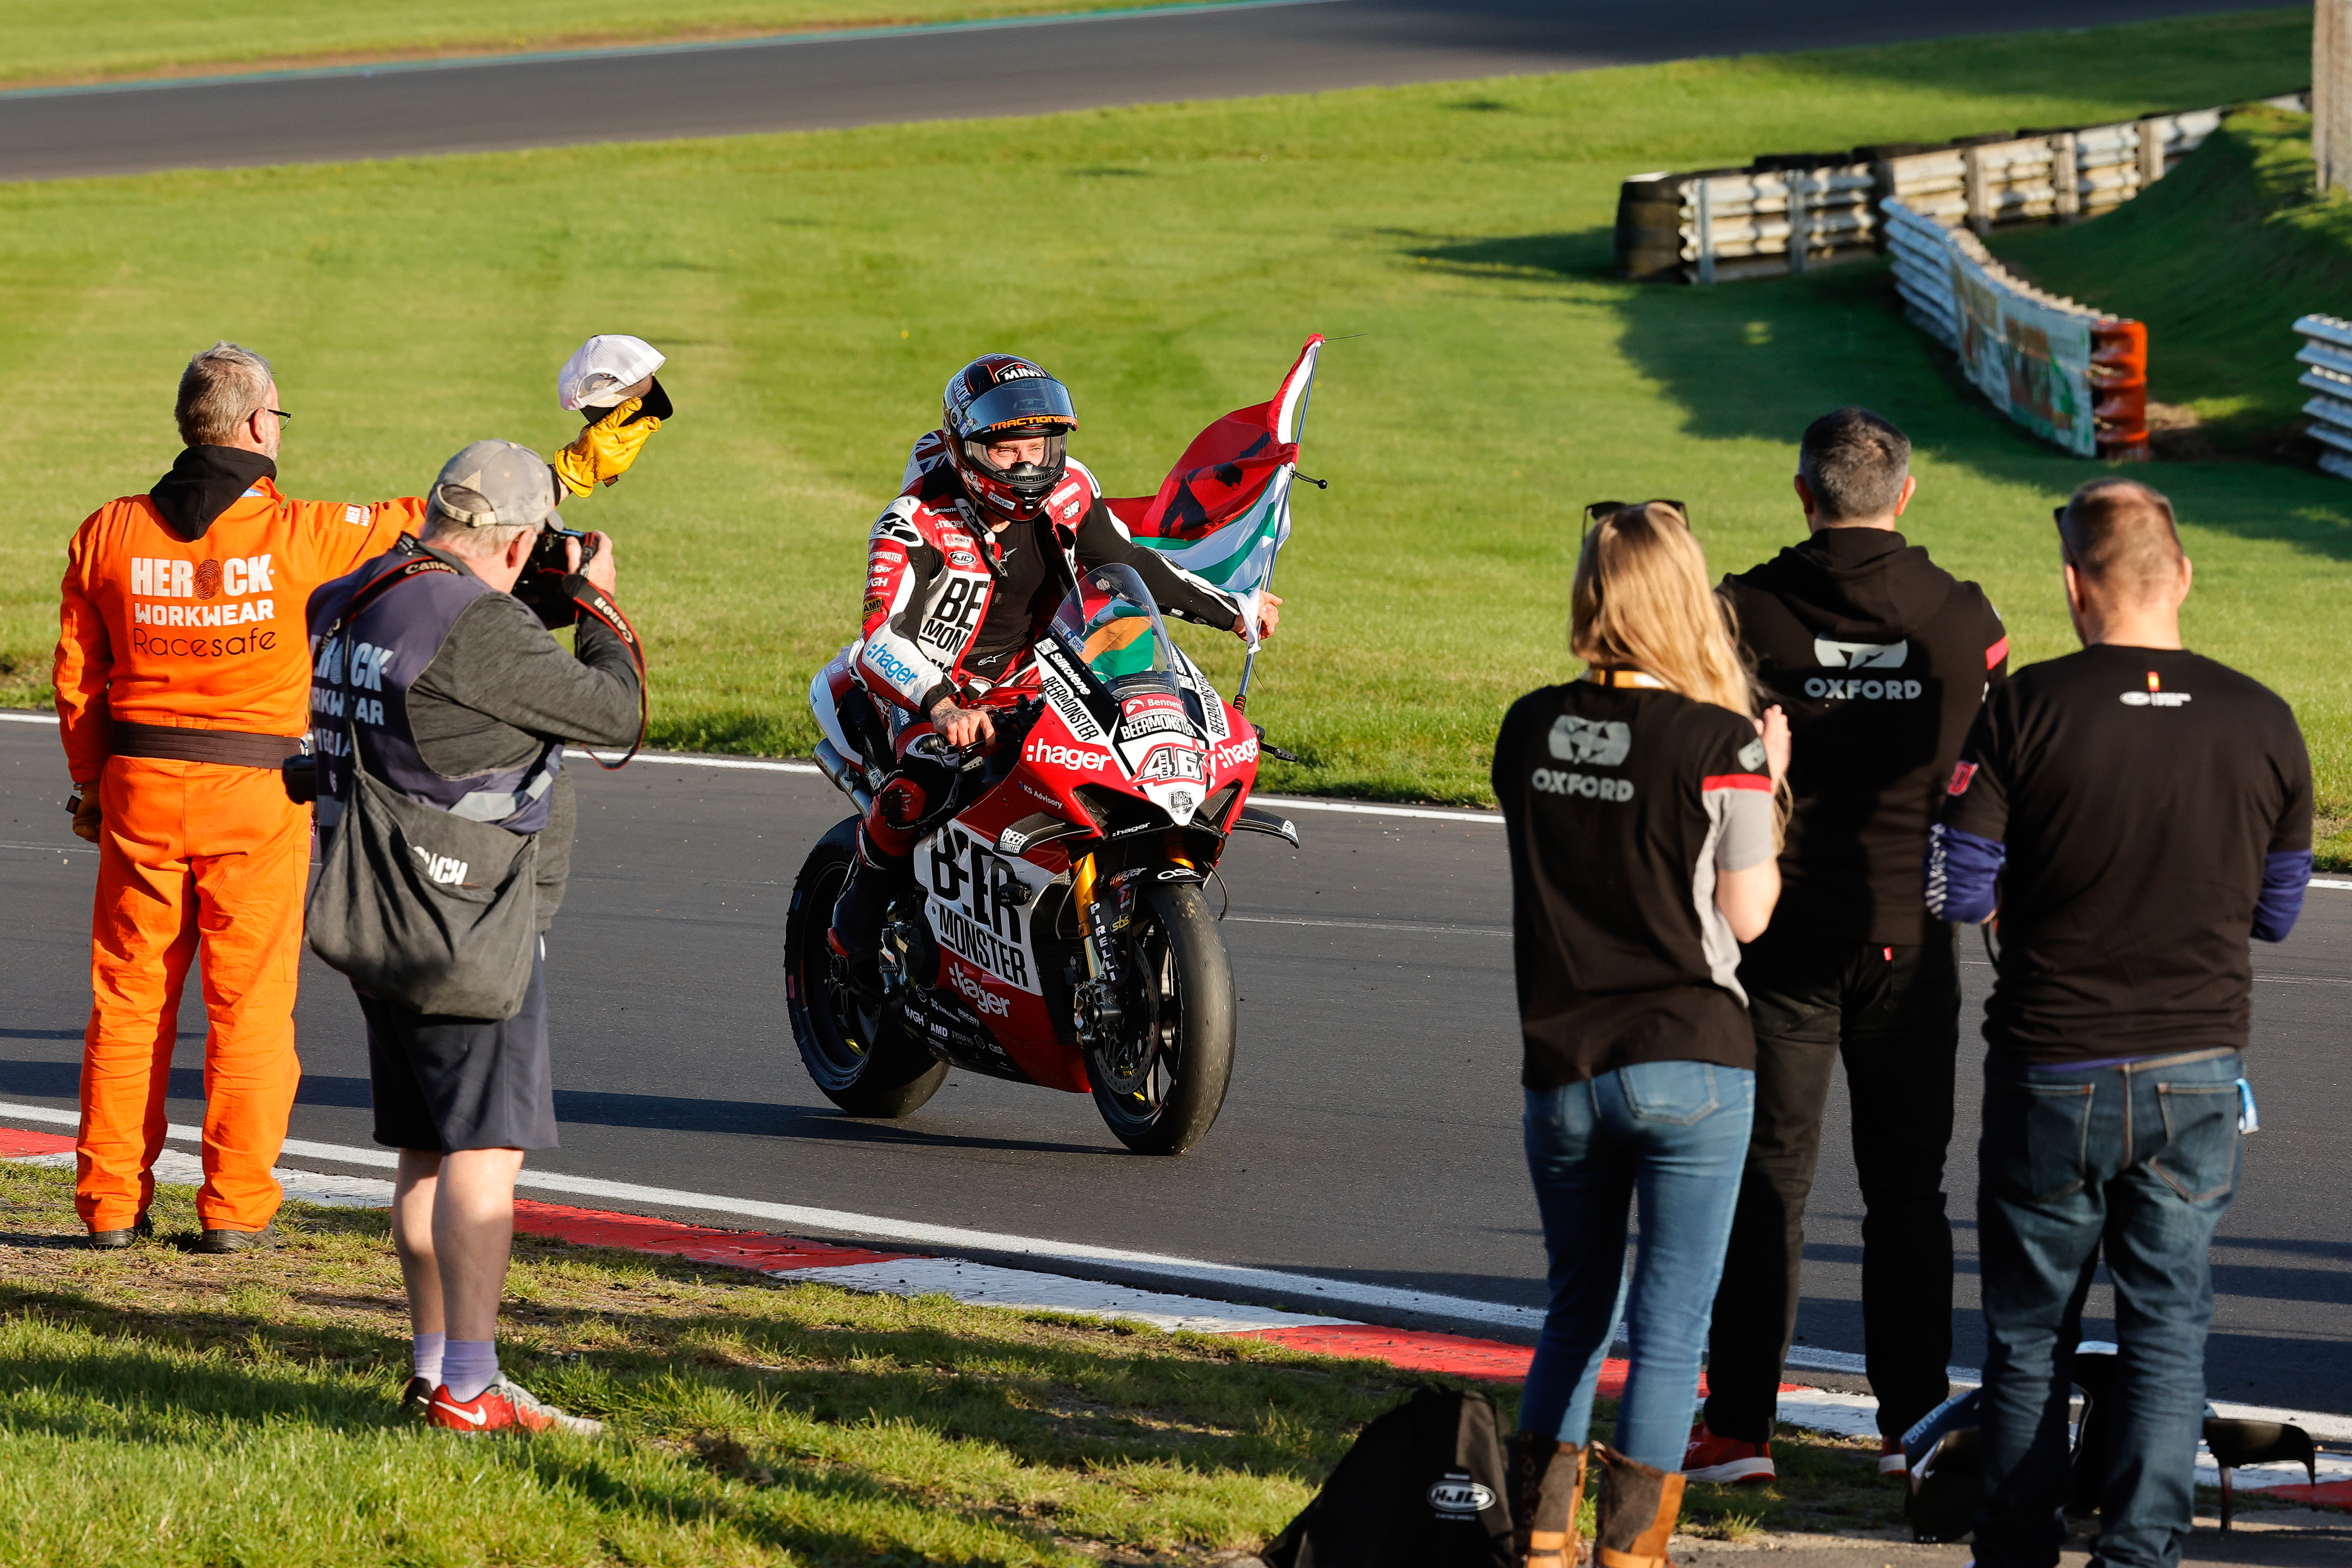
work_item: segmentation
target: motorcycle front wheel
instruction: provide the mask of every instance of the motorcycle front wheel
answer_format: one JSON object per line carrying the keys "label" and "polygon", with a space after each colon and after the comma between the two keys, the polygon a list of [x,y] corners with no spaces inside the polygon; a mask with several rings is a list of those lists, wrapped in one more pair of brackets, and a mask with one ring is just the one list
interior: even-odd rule
{"label": "motorcycle front wheel", "polygon": [[1217,1117],[1229,1085],[1235,1037],[1235,1006],[1228,958],[1219,929],[1197,887],[1186,884],[1148,886],[1138,901],[1129,933],[1126,960],[1136,968],[1125,990],[1118,1037],[1086,1052],[1093,1097],[1108,1129],[1132,1152],[1147,1154],[1181,1154],[1206,1134]]}
{"label": "motorcycle front wheel", "polygon": [[788,1013],[798,1050],[809,1075],[826,1098],[850,1116],[895,1119],[910,1114],[932,1097],[949,1069],[905,1029],[901,1009],[887,1004],[875,1015],[860,1010],[827,941],[835,907],[856,856],[856,818],[849,818],[827,833],[808,855],[794,886],[785,939]]}

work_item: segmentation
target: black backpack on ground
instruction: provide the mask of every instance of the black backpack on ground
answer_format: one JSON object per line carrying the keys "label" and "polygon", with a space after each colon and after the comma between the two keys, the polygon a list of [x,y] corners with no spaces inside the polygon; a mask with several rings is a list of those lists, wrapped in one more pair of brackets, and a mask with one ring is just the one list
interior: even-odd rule
{"label": "black backpack on ground", "polygon": [[1316,1498],[1262,1553],[1269,1568],[1512,1568],[1513,1531],[1502,1424],[1486,1395],[1431,1385],[1367,1425]]}

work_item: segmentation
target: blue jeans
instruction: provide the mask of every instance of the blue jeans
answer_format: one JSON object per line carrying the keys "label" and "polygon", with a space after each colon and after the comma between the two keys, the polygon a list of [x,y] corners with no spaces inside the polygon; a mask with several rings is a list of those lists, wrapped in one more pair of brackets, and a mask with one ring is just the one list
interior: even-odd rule
{"label": "blue jeans", "polygon": [[[1549,1256],[1549,1307],[1522,1399],[1520,1427],[1580,1445],[1587,1440],[1595,1388],[1620,1315],[1628,1316],[1631,1369],[1612,1445],[1643,1464],[1679,1472],[1696,1408],[1697,1376],[1735,1208],[1754,1113],[1754,1072],[1694,1061],[1638,1063],[1585,1082],[1526,1093],[1525,1142]],[[1630,1205],[1638,1192],[1642,1232],[1637,1261],[1628,1277],[1624,1263]]]}
{"label": "blue jeans", "polygon": [[2103,1249],[2116,1299],[2117,1379],[2111,1405],[2095,1568],[2176,1568],[2192,1517],[2194,1453],[2201,1435],[2205,1342],[2212,1310],[2208,1246],[2237,1183],[2240,1056],[2229,1053],[2069,1070],[2030,1071],[2016,1062],[1989,1058],[1983,1106],[1979,1209],[1987,1342],[1981,1438],[1985,1500],[1975,1527],[1979,1568],[2053,1568],[2064,1533],[2059,1511],[2073,1489],[2067,1440],[2073,1321]]}

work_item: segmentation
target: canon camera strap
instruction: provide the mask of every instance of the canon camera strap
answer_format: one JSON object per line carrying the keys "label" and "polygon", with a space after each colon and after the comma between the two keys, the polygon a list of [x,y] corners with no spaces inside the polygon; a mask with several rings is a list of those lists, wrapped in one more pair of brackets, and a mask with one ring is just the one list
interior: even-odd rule
{"label": "canon camera strap", "polygon": [[[581,750],[601,767],[614,772],[626,765],[643,747],[648,726],[647,682],[641,638],[615,603],[593,584],[575,574],[572,598],[583,613],[593,616],[618,638],[632,658],[638,676],[640,693],[640,726],[636,740],[619,762],[608,763],[583,745]],[[368,605],[394,585],[427,573],[459,574],[457,569],[427,554],[422,554],[367,583],[356,591],[334,623],[322,634],[318,646],[325,647],[344,631]]]}
{"label": "canon camera strap", "polygon": [[637,736],[627,752],[617,762],[607,763],[583,743],[582,750],[602,768],[613,772],[625,766],[641,750],[647,733],[649,713],[646,669],[641,639],[615,602],[583,575],[575,574],[570,581],[578,584],[571,589],[572,599],[583,614],[593,617],[620,640],[635,663],[640,688],[640,725]]}

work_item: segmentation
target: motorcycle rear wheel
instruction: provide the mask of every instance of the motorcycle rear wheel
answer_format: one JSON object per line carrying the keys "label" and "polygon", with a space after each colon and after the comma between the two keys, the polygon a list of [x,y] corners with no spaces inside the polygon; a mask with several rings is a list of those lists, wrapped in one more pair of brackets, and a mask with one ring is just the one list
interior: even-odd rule
{"label": "motorcycle rear wheel", "polygon": [[894,1119],[909,1115],[933,1096],[949,1069],[905,1029],[901,1009],[887,1003],[874,1015],[858,1008],[827,942],[834,909],[856,856],[856,818],[849,818],[830,830],[811,851],[797,878],[788,917],[784,954],[790,1021],[802,1060],[815,1086],[838,1108],[854,1117]]}
{"label": "motorcycle rear wheel", "polygon": [[1199,1142],[1213,1124],[1229,1087],[1235,1036],[1235,1005],[1228,957],[1216,922],[1196,886],[1152,885],[1143,890],[1129,934],[1127,959],[1140,971],[1127,989],[1128,1015],[1119,1042],[1087,1050],[1087,1064],[1094,1100],[1108,1129],[1134,1153],[1180,1155]]}

